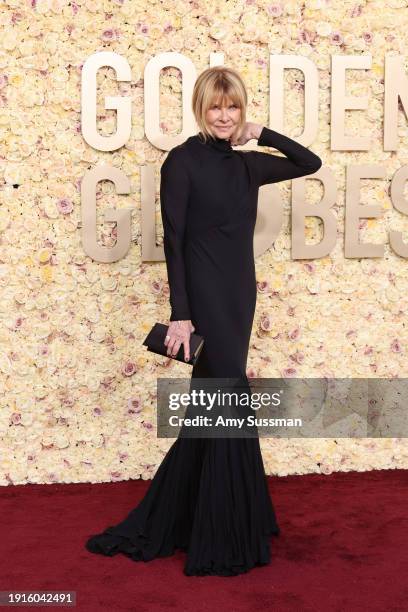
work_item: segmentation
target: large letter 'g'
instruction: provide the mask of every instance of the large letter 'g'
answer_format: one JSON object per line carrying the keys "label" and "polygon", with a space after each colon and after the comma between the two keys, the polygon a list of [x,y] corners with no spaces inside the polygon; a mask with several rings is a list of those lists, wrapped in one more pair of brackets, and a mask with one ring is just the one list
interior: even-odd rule
{"label": "large letter 'g'", "polygon": [[84,250],[88,256],[99,262],[109,263],[117,261],[124,257],[129,249],[131,242],[131,208],[109,209],[105,210],[104,216],[107,221],[117,222],[117,241],[115,247],[105,247],[97,244],[96,205],[96,187],[99,181],[110,180],[115,184],[116,194],[130,194],[130,180],[120,169],[106,165],[100,165],[86,172],[83,178],[81,185],[82,243]]}

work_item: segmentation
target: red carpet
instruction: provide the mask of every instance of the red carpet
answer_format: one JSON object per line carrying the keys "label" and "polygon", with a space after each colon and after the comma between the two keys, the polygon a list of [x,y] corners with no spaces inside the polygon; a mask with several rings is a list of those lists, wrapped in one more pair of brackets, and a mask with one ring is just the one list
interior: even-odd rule
{"label": "red carpet", "polygon": [[282,534],[272,540],[272,563],[268,566],[258,567],[243,575],[231,577],[186,577],[182,572],[185,553],[179,552],[174,556],[145,563],[135,562],[121,555],[110,558],[89,553],[83,548],[87,536],[123,519],[142,497],[151,481],[131,481],[95,485],[87,484],[11,486],[2,488],[0,590],[75,590],[77,594],[77,610],[148,611],[190,610],[196,612],[218,610],[241,612],[272,610],[281,611],[346,611],[362,610],[396,612],[408,609],[408,470],[380,470],[368,472],[337,473],[327,476],[318,474],[269,478],[270,488]]}

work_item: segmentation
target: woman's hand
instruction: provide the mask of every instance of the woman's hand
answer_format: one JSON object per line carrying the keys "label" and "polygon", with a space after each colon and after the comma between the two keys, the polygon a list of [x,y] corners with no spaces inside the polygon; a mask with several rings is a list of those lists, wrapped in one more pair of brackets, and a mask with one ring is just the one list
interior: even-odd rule
{"label": "woman's hand", "polygon": [[259,137],[264,126],[251,122],[246,122],[240,133],[234,134],[231,137],[230,141],[232,146],[244,145],[250,140],[254,139],[258,140]]}
{"label": "woman's hand", "polygon": [[177,321],[170,321],[167,334],[164,343],[167,348],[167,356],[176,355],[182,343],[184,346],[184,351],[185,361],[189,361],[190,357],[190,334],[195,331],[195,327],[192,324],[191,320],[181,320]]}

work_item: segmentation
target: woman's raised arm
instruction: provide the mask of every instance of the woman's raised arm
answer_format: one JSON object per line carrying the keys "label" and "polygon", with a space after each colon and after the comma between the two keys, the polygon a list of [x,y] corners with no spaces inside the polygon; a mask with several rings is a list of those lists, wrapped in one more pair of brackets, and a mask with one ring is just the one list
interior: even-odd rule
{"label": "woman's raised arm", "polygon": [[163,241],[170,292],[170,298],[171,312],[170,321],[191,319],[190,307],[186,288],[185,265],[183,253],[187,211],[190,190],[188,173],[181,155],[177,154],[176,150],[172,149],[161,166],[160,195],[161,212],[164,234]]}
{"label": "woman's raised arm", "polygon": [[285,157],[275,155],[258,151],[250,151],[245,154],[249,157],[251,170],[256,182],[260,186],[265,184],[274,183],[285,180],[292,179],[317,172],[322,164],[322,159],[307,148],[288,137],[264,126],[257,141],[257,145],[273,147],[284,153]]}

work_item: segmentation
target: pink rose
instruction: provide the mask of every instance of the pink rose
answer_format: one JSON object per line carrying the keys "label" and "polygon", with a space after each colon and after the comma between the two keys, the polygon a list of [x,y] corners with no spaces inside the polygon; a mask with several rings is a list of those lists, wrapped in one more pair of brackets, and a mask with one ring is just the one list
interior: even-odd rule
{"label": "pink rose", "polygon": [[309,262],[304,264],[305,269],[310,273],[315,273],[316,269],[316,264],[312,262]]}
{"label": "pink rose", "polygon": [[304,354],[298,351],[296,351],[296,352],[289,355],[290,359],[295,362],[299,364],[303,363],[304,359]]}
{"label": "pink rose", "polygon": [[152,282],[152,287],[153,293],[158,294],[160,294],[162,291],[163,287],[163,283],[164,282],[155,280],[155,281]]}
{"label": "pink rose", "polygon": [[142,408],[142,404],[141,403],[140,398],[130,398],[128,402],[128,412],[131,413],[137,413],[141,412]]}
{"label": "pink rose", "polygon": [[72,212],[73,210],[73,203],[70,199],[66,198],[62,198],[57,201],[57,207],[58,211],[62,214],[68,214]]}
{"label": "pink rose", "polygon": [[15,412],[11,414],[10,419],[10,424],[15,425],[20,424],[21,420],[21,414]]}
{"label": "pink rose", "polygon": [[351,9],[350,16],[353,18],[360,16],[362,12],[362,5],[358,4]]}
{"label": "pink rose", "polygon": [[394,339],[391,344],[391,350],[396,353],[400,353],[402,352],[402,348],[398,340],[399,339]]}
{"label": "pink rose", "polygon": [[14,324],[14,330],[21,328],[23,321],[22,317],[17,317]]}
{"label": "pink rose", "polygon": [[114,40],[115,36],[115,33],[114,29],[110,28],[103,31],[101,36],[103,41],[109,41]]}
{"label": "pink rose", "polygon": [[119,30],[116,30],[112,28],[108,28],[102,32],[102,36],[101,37],[104,42],[109,42],[113,40],[119,40],[120,36],[120,34]]}
{"label": "pink rose", "polygon": [[268,5],[266,8],[266,12],[273,17],[279,17],[281,16],[283,12],[283,8],[281,4],[279,3],[275,3]]}
{"label": "pink rose", "polygon": [[330,42],[335,45],[339,45],[338,46],[342,45],[344,41],[342,36],[340,32],[336,31],[337,32],[332,32],[332,34],[330,36]]}
{"label": "pink rose", "polygon": [[264,331],[270,331],[271,327],[271,322],[269,316],[265,314],[266,315],[261,316],[260,323],[260,328]]}
{"label": "pink rose", "polygon": [[257,282],[257,289],[259,293],[266,293],[269,289],[269,283],[266,281],[261,281]]}
{"label": "pink rose", "polygon": [[300,334],[300,332],[299,328],[295,328],[295,329],[289,332],[288,333],[288,338],[291,340],[297,340]]}
{"label": "pink rose", "polygon": [[137,370],[136,364],[133,362],[130,361],[126,362],[122,368],[122,374],[126,376],[130,376],[134,375]]}

